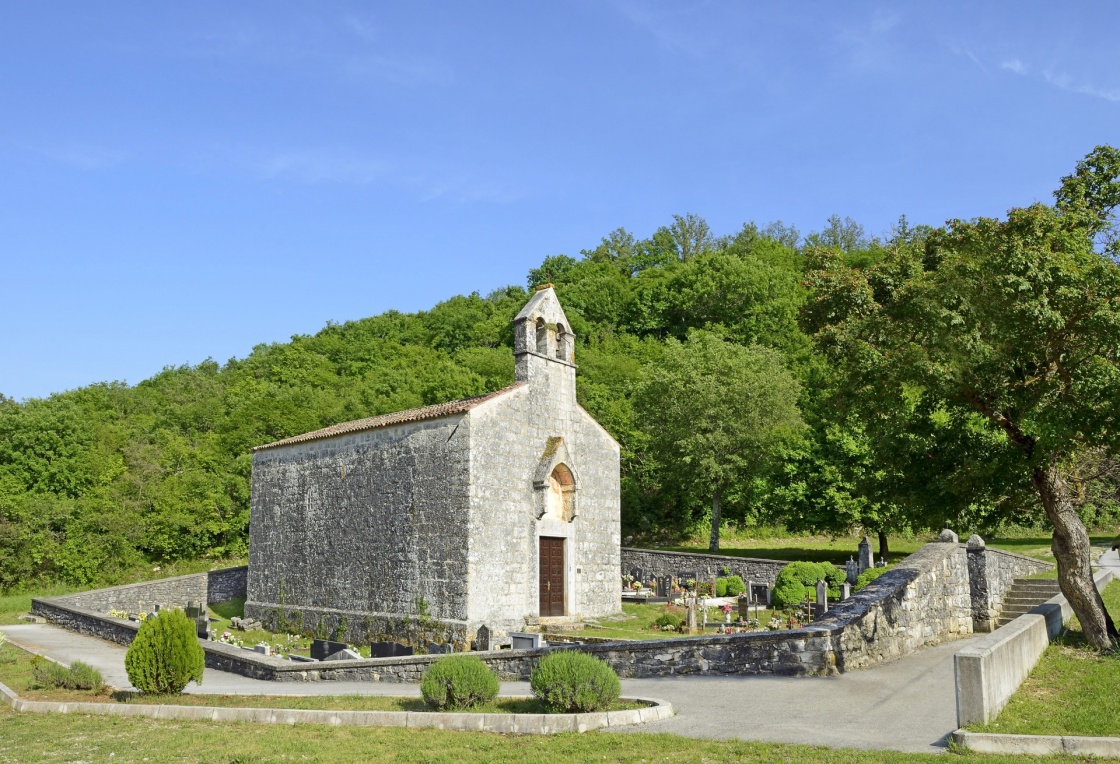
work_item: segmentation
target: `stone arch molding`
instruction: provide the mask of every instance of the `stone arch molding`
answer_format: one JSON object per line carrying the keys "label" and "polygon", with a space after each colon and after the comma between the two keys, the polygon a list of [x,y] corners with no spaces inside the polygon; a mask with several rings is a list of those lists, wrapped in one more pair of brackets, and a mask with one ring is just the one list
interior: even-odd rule
{"label": "stone arch molding", "polygon": [[578,499],[580,484],[578,474],[573,466],[570,454],[562,437],[550,437],[534,475],[533,484],[536,502],[536,517],[539,521],[548,513],[550,506],[550,496],[554,493],[553,484],[554,474],[563,493],[564,511],[564,519],[570,522],[578,515]]}

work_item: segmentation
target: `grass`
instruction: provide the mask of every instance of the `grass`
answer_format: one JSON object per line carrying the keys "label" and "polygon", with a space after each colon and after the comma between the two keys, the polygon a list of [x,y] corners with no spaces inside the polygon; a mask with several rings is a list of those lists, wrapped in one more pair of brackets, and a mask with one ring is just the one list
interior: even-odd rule
{"label": "grass", "polygon": [[[739,741],[700,740],[665,734],[600,732],[546,736],[522,736],[426,729],[339,727],[320,725],[275,725],[158,720],[77,715],[18,714],[0,708],[0,760],[25,763],[71,761],[151,762],[205,762],[209,764],[272,764],[276,762],[402,764],[409,762],[428,764],[517,764],[540,761],[551,764],[664,762],[672,764],[699,762],[782,762],[812,764],[895,764],[899,762],[945,761],[937,756],[879,751],[837,750],[819,747]],[[962,754],[952,761],[991,764],[1022,764],[1023,758]],[[1030,759],[1037,762],[1070,762],[1070,758]]]}
{"label": "grass", "polygon": [[[861,536],[787,535],[780,528],[761,527],[757,528],[731,528],[721,532],[721,555],[793,561],[830,562],[841,567],[852,557],[856,557]],[[1034,529],[1011,529],[999,535],[985,539],[987,546],[1054,563],[1050,534]],[[888,535],[889,560],[893,563],[916,551],[924,545],[936,540],[937,534]],[[651,545],[647,548],[683,552],[708,553],[708,541],[706,536],[695,536],[677,544],[662,546]],[[1116,533],[1111,529],[1104,529],[1099,532],[1090,534],[1091,544],[1102,548],[1111,543]],[[872,547],[878,559],[878,538],[871,536]]]}
{"label": "grass", "polygon": [[[635,640],[648,640],[685,637],[690,635],[651,629],[653,622],[668,609],[665,605],[634,603],[622,603],[622,616],[601,619],[596,623],[585,625],[581,630],[564,633],[577,638],[581,636]],[[708,628],[706,633],[693,636],[710,636],[717,633],[717,626],[724,621],[724,614],[717,608],[708,608]],[[759,620],[763,625],[768,623],[773,614],[770,610],[762,609]],[[683,613],[683,608],[676,608],[675,611]]]}
{"label": "grass", "polygon": [[[355,711],[399,711],[422,712],[431,710],[420,697],[367,696],[363,695],[321,696],[292,696],[216,695],[202,694],[148,695],[132,692],[106,690],[96,693],[87,691],[56,689],[33,689],[32,655],[11,645],[0,646],[0,681],[26,700],[62,702],[135,703],[141,704],[243,708],[276,708],[308,710]],[[544,704],[535,699],[499,698],[494,701],[470,710],[476,713],[548,713]],[[618,701],[608,710],[624,710],[645,707],[642,703]]]}
{"label": "grass", "polygon": [[[1076,620],[1072,618],[1068,633],[1048,645],[1039,663],[996,719],[986,725],[969,728],[978,731],[1015,734],[1108,736],[1120,736],[1120,652],[1099,653],[1088,648]],[[1114,620],[1120,618],[1120,581],[1113,581],[1103,592],[1105,603]]]}

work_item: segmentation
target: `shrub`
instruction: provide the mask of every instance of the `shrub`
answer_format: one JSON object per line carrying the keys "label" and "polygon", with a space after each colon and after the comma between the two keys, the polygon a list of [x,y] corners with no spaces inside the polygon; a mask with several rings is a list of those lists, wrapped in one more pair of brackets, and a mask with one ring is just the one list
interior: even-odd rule
{"label": "shrub", "polygon": [[736,575],[733,575],[726,578],[726,592],[727,596],[738,596],[742,594],[746,591],[746,586],[742,578]]}
{"label": "shrub", "polygon": [[89,665],[76,660],[69,668],[36,655],[32,660],[32,687],[40,689],[60,689],[85,690],[100,692],[104,687],[103,675],[96,669]]}
{"label": "shrub", "polygon": [[457,710],[466,709],[492,701],[499,691],[499,683],[496,676],[483,661],[476,657],[465,655],[456,655],[443,658],[432,664],[424,674],[421,684],[421,693],[426,703],[436,709]]}
{"label": "shrub", "polygon": [[71,689],[86,690],[95,692],[99,692],[105,687],[104,679],[99,670],[87,664],[80,661],[76,661],[70,665]]}
{"label": "shrub", "polygon": [[669,612],[661,614],[653,623],[662,629],[670,629],[674,630],[679,629],[685,620],[679,615]]}
{"label": "shrub", "polygon": [[191,680],[201,685],[205,664],[205,654],[196,636],[196,626],[181,610],[163,611],[157,616],[143,622],[135,638],[126,652],[125,665],[129,680],[136,688],[145,693],[162,694],[180,693]]}
{"label": "shrub", "polygon": [[715,597],[724,597],[728,595],[728,582],[726,578],[717,578],[715,584]]}
{"label": "shrub", "polygon": [[573,651],[554,652],[543,658],[531,672],[530,684],[535,696],[544,702],[551,713],[577,713],[604,710],[610,707],[618,698],[621,692],[621,684],[615,671],[603,661],[593,656]]}
{"label": "shrub", "polygon": [[887,572],[890,568],[869,568],[859,575],[854,586],[854,591],[858,591],[864,588],[883,574]]}
{"label": "shrub", "polygon": [[784,567],[776,577],[772,598],[773,603],[779,607],[788,607],[804,601],[808,594],[815,594],[815,586],[818,580],[825,580],[828,586],[829,596],[835,599],[840,597],[840,587],[846,579],[846,573],[831,563],[794,562]]}

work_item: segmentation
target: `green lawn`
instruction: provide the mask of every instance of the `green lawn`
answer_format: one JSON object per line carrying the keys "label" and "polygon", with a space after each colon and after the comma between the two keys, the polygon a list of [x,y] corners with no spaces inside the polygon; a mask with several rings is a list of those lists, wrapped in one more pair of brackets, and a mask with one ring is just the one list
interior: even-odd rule
{"label": "green lawn", "polygon": [[[807,746],[731,741],[698,740],[665,734],[600,732],[549,736],[522,736],[421,729],[344,727],[174,721],[77,715],[16,714],[0,707],[0,760],[24,763],[74,761],[99,762],[205,762],[209,764],[270,764],[280,762],[398,764],[522,764],[529,761],[556,764],[665,762],[672,764],[739,762],[784,762],[792,764],[890,764],[919,761],[944,762],[943,756],[874,751],[837,750]],[[1022,764],[1023,758],[962,754],[951,761],[991,764]],[[1031,762],[1070,762],[1070,758],[1038,758]]]}
{"label": "green lawn", "polygon": [[[971,727],[977,731],[1001,733],[1102,736],[1120,736],[1120,653],[1101,654],[1088,649],[1074,617],[1067,635],[1059,638],[1048,646],[1039,663],[996,720],[987,725]],[[1113,581],[1104,591],[1105,604],[1114,620],[1120,619],[1120,581]]]}

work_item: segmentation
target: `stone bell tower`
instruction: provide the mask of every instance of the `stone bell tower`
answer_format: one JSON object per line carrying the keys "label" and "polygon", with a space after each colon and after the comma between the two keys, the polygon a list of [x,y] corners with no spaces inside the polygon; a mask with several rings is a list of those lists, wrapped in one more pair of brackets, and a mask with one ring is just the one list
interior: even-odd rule
{"label": "stone bell tower", "polygon": [[539,388],[550,398],[575,405],[575,375],[574,352],[575,338],[552,285],[548,284],[540,287],[514,319],[515,381],[528,383],[535,388]]}

